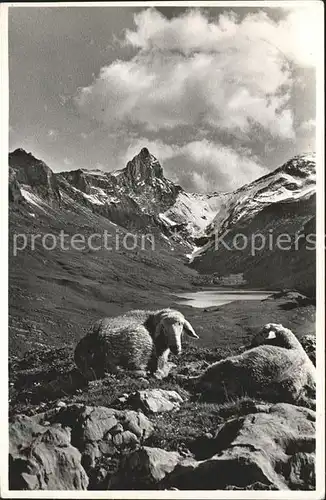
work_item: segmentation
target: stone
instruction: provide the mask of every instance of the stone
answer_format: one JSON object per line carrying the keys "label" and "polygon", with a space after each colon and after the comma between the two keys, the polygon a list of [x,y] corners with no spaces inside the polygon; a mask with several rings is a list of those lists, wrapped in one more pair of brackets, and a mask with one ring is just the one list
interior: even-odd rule
{"label": "stone", "polygon": [[50,421],[52,425],[57,422],[72,428],[72,442],[82,454],[82,463],[87,471],[93,469],[102,456],[111,456],[124,452],[129,449],[133,451],[136,446],[140,446],[151,434],[154,428],[152,424],[144,414],[131,410],[119,410],[99,406],[97,407],[85,406],[81,404],[67,405],[67,407],[45,413],[45,418]]}
{"label": "stone", "polygon": [[121,433],[123,431],[123,427],[121,423],[118,423],[115,425],[111,428],[110,427],[109,433],[113,436],[118,433]]}
{"label": "stone", "polygon": [[144,377],[140,377],[138,380],[138,382],[141,382],[142,386],[147,387],[151,384],[150,383],[148,379]]}
{"label": "stone", "polygon": [[152,433],[154,429],[153,425],[150,421],[143,413],[139,411],[126,410],[121,412],[120,417],[120,421],[125,429],[130,431],[134,433],[141,441],[145,441]]}
{"label": "stone", "polygon": [[285,403],[279,403],[274,405],[265,405],[260,412],[230,419],[218,429],[209,447],[206,443],[207,456],[203,459],[180,462],[170,475],[166,476],[159,486],[163,488],[176,487],[180,489],[266,489],[289,490],[304,489],[313,490],[315,486],[314,466],[315,462],[314,448],[315,444],[315,411]]}
{"label": "stone", "polygon": [[158,413],[175,410],[179,410],[180,406],[184,401],[182,397],[175,391],[171,390],[155,389],[151,389],[149,390],[138,391],[135,393],[130,395],[128,401],[133,407],[141,409],[146,413]]}
{"label": "stone", "polygon": [[115,409],[103,407],[92,407],[81,404],[71,404],[49,410],[29,418],[24,416],[17,418],[11,427],[10,442],[10,471],[11,483],[15,489],[86,489],[88,484],[88,478],[105,457],[113,457],[132,452],[144,442],[153,432],[154,427],[144,414],[131,410],[120,411]]}
{"label": "stone", "polygon": [[144,446],[133,453],[127,456],[122,460],[120,468],[118,472],[111,480],[111,489],[148,489],[158,484],[163,478],[174,470],[177,464],[184,459],[179,453],[168,451],[158,448],[153,448]]}
{"label": "stone", "polygon": [[19,416],[9,425],[9,479],[10,489],[27,490],[86,490],[88,485],[88,478],[84,469],[81,464],[81,454],[70,442],[71,436],[70,429],[63,428],[59,425],[49,427],[40,425],[33,417]]}

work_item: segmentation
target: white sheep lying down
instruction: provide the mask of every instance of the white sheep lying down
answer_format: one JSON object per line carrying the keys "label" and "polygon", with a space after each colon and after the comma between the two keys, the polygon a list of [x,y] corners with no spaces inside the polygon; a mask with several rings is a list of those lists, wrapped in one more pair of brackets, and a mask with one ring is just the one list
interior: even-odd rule
{"label": "white sheep lying down", "polygon": [[207,368],[203,374],[192,378],[192,382],[195,386],[197,392],[200,392],[209,399],[219,401],[230,398],[239,397],[246,395],[271,401],[286,402],[312,408],[315,404],[316,369],[293,332],[279,324],[268,323],[254,339],[251,345],[254,347],[238,355],[227,358],[213,364]]}
{"label": "white sheep lying down", "polygon": [[103,377],[106,372],[113,373],[120,369],[131,370],[139,375],[146,375],[147,370],[154,373],[157,378],[162,378],[168,375],[170,365],[168,359],[170,351],[178,356],[181,352],[181,337],[183,332],[194,338],[198,338],[192,326],[179,311],[171,309],[165,309],[156,311],[140,310],[132,310],[120,316],[104,318],[94,323],[90,331],[78,344],[75,350],[75,362],[80,371],[89,379]]}

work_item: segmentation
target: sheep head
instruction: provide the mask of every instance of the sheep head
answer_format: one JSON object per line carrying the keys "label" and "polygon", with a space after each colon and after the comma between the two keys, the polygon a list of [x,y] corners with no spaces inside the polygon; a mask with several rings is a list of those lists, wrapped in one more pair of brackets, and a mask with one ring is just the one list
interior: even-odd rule
{"label": "sheep head", "polygon": [[252,347],[265,344],[266,345],[273,345],[286,348],[290,348],[297,347],[300,343],[292,332],[292,331],[285,327],[281,324],[271,323],[267,323],[258,334],[252,341],[251,346]]}
{"label": "sheep head", "polygon": [[164,338],[165,346],[170,349],[173,354],[178,355],[180,354],[182,349],[181,344],[181,339],[183,332],[193,338],[199,338],[190,324],[179,311],[170,309],[161,311],[157,315],[157,320],[158,319],[154,337],[157,339],[160,336]]}

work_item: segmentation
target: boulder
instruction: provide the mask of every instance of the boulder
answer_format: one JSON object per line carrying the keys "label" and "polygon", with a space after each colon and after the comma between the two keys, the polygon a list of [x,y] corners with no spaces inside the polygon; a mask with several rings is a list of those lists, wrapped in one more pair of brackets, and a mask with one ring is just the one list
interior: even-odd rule
{"label": "boulder", "polygon": [[64,406],[60,406],[46,412],[37,414],[32,417],[21,416],[11,424],[10,441],[10,473],[12,488],[19,489],[86,489],[88,484],[88,476],[93,478],[96,468],[101,467],[102,460],[109,460],[134,451],[150,436],[153,430],[153,425],[143,413],[130,410],[121,411],[104,407],[92,407],[81,404],[72,404]]}
{"label": "boulder", "polygon": [[143,413],[130,410],[121,411],[110,408],[85,406],[81,404],[73,404],[64,408],[56,409],[46,413],[44,416],[51,424],[56,423],[71,427],[72,431],[72,443],[78,448],[82,455],[82,463],[87,471],[95,467],[96,461],[104,455],[112,456],[116,454],[124,453],[133,450],[137,447],[150,436],[153,430],[153,425]]}
{"label": "boulder", "polygon": [[118,473],[111,479],[110,489],[149,489],[153,488],[156,489],[158,484],[164,479],[166,475],[170,474],[180,462],[184,460],[180,454],[172,451],[168,451],[158,448],[144,446],[133,453],[123,458]]}
{"label": "boulder", "polygon": [[288,489],[284,480],[277,475],[271,466],[262,455],[248,448],[236,447],[225,451],[222,455],[216,455],[206,460],[197,462],[190,459],[180,463],[169,476],[160,483],[159,488],[163,490],[172,486],[182,490],[217,490],[232,489],[236,487],[240,489],[248,489],[254,484],[259,483],[267,489],[273,488],[279,490]]}
{"label": "boulder", "polygon": [[135,408],[140,409],[147,413],[158,413],[175,410],[179,409],[181,404],[185,401],[183,399],[176,391],[171,390],[155,389],[146,390],[138,391],[130,395],[127,402]]}
{"label": "boulder", "polygon": [[315,411],[283,403],[273,405],[264,405],[261,412],[256,413],[230,419],[218,429],[210,444],[206,449],[211,456],[199,461],[190,460],[179,463],[172,473],[163,480],[159,486],[163,488],[175,487],[179,489],[224,489],[228,488],[255,489],[253,485],[258,484],[260,490],[263,484],[266,489],[286,490],[291,489],[315,489],[314,467],[315,459],[314,453],[315,441]]}
{"label": "boulder", "polygon": [[27,490],[86,490],[88,485],[88,478],[84,469],[81,464],[81,453],[70,444],[71,436],[69,428],[62,428],[60,424],[49,426],[39,424],[36,419],[24,416],[19,416],[9,425],[9,479],[10,489]]}

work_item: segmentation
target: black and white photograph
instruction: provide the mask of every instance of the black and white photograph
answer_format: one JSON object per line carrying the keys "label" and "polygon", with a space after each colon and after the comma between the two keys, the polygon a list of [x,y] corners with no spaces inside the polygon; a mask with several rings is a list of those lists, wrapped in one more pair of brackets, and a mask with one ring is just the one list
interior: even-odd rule
{"label": "black and white photograph", "polygon": [[324,458],[324,270],[324,3],[313,1],[21,3],[1,4],[1,94],[3,135],[1,146],[1,208],[3,305],[2,351],[1,498],[218,498],[323,499],[325,495]]}

